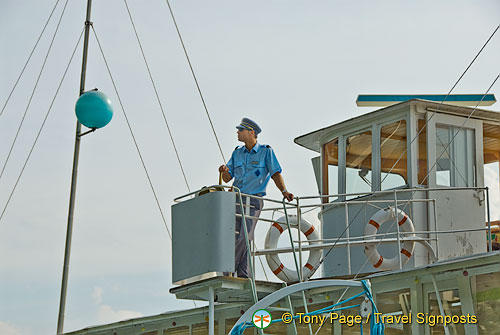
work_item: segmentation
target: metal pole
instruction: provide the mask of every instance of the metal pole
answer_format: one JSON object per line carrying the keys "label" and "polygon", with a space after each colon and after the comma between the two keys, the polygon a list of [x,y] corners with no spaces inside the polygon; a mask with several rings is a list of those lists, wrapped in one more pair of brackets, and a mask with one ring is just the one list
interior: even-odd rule
{"label": "metal pole", "polygon": [[209,300],[209,335],[214,335],[214,290],[212,286],[209,286],[209,292],[208,290]]}
{"label": "metal pole", "polygon": [[399,265],[399,269],[402,269],[401,242],[400,238],[399,220],[398,203],[396,190],[394,190],[394,196],[395,208],[394,208],[396,224],[397,234],[398,255]]}
{"label": "metal pole", "polygon": [[242,215],[241,222],[241,230],[243,230],[247,251],[247,256],[249,264],[249,268],[251,269],[251,286],[254,303],[257,303],[258,299],[255,281],[255,274],[253,271],[254,267],[253,262],[251,255],[251,251],[248,233],[247,231],[245,211],[241,194],[241,190],[237,189],[241,213]]}
{"label": "metal pole", "polygon": [[349,224],[348,209],[348,204],[349,203],[345,202],[345,215],[346,235],[346,240],[347,244],[346,248],[347,254],[347,264],[348,272],[349,276],[352,272],[351,265],[351,255],[350,236]]}
{"label": "metal pole", "polygon": [[297,205],[297,210],[298,232],[298,236],[299,256],[299,266],[300,272],[299,277],[300,275],[301,280],[304,280],[303,268],[302,251],[301,231],[301,212],[299,204],[299,198],[296,199]]}
{"label": "metal pole", "polygon": [[[287,226],[288,228],[289,237],[291,245],[295,264],[299,283],[303,282],[303,279],[301,275],[302,272],[300,270],[297,258],[295,248],[291,231],[291,227],[288,216],[286,208],[285,198],[283,198],[282,202]],[[309,313],[308,308],[306,297],[304,291],[302,291],[302,295],[304,306],[304,310],[307,315]],[[313,334],[311,322],[308,325],[310,335],[312,335]],[[298,221],[298,224],[300,224],[300,221]],[[299,229],[299,233],[300,235],[300,231]]]}
{"label": "metal pole", "polygon": [[[432,284],[433,282],[434,289],[440,312],[444,319],[446,314],[445,314],[439,291],[437,285],[434,274],[431,274]],[[450,335],[450,333],[447,325],[445,323],[444,328],[445,335]]]}
{"label": "metal pole", "polygon": [[492,247],[492,243],[491,224],[490,214],[489,195],[489,189],[490,188],[486,187],[486,197],[487,211],[488,229],[488,251],[491,252],[493,251]]}
{"label": "metal pole", "polygon": [[[58,317],[57,332],[58,335],[63,334],[65,312],[66,298],[70,256],[73,222],[73,217],[75,201],[77,178],[80,145],[81,129],[81,125],[77,120],[74,153],[72,176],[71,185],[69,207],[68,213],[67,228],[64,262],[61,287],[59,311]],[[79,94],[82,95],[85,89],[85,84],[87,61],[89,35],[91,22],[90,21],[92,0],[87,0],[87,8],[85,26],[84,44],[83,49],[82,65]]]}
{"label": "metal pole", "polygon": [[[436,199],[431,199],[433,200],[432,204],[433,202],[434,226],[435,235],[436,251],[436,255],[438,259],[438,261],[440,256],[439,249],[439,235],[437,223],[437,214]],[[430,234],[429,233],[428,238],[430,238]]]}

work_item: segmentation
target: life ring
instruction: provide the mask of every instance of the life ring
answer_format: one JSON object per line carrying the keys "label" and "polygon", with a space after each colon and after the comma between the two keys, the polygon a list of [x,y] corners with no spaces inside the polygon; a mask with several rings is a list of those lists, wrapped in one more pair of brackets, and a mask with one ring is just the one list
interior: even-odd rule
{"label": "life ring", "polygon": [[[393,207],[388,207],[378,211],[371,217],[364,230],[365,240],[373,240],[381,225],[389,221],[395,221],[395,211]],[[376,244],[367,244],[364,248],[365,255],[371,263],[373,267],[379,270],[391,270],[399,268],[399,258],[397,255],[394,257],[386,259],[380,255],[376,247]],[[398,223],[400,231],[407,232],[413,232],[415,231],[413,223],[406,213],[399,209],[397,209]],[[415,241],[404,241],[400,252],[401,254],[402,265],[406,264],[411,257],[413,253],[415,245]]]}
{"label": "life ring", "polygon": [[[299,276],[295,270],[292,270],[284,266],[280,259],[278,254],[265,255],[267,262],[273,273],[280,279],[286,282],[299,282]],[[272,224],[267,233],[265,241],[265,249],[276,249],[280,235],[286,230],[288,229],[285,217],[282,217]],[[307,279],[314,274],[320,263],[321,254],[321,250],[310,250],[308,259],[303,268],[303,273],[304,279]],[[310,245],[319,244],[318,240],[320,237],[318,232],[313,225],[303,218],[301,220],[300,228],[309,241],[316,240],[315,242],[309,242]],[[296,215],[288,215],[289,221],[292,228],[298,228],[298,220]]]}

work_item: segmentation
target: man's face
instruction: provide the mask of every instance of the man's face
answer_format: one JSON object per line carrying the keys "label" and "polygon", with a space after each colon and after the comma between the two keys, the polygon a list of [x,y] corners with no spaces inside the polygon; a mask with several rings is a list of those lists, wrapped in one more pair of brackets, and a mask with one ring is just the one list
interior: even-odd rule
{"label": "man's face", "polygon": [[244,142],[249,139],[249,138],[254,137],[254,132],[253,130],[243,129],[238,129],[237,131],[238,139],[239,141]]}

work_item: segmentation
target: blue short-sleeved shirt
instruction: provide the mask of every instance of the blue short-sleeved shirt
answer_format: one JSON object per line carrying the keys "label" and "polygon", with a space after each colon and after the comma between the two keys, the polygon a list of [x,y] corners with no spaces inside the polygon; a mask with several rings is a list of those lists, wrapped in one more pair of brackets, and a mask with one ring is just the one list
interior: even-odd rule
{"label": "blue short-sleeved shirt", "polygon": [[231,158],[227,164],[231,176],[235,179],[233,185],[239,188],[242,193],[264,196],[266,193],[266,187],[272,175],[282,171],[281,167],[271,147],[257,143],[249,152],[245,146],[238,146],[233,152]]}

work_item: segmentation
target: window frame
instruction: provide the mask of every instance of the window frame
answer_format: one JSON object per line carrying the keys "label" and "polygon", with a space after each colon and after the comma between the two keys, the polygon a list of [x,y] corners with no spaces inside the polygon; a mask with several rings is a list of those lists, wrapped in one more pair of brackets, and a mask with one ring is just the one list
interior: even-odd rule
{"label": "window frame", "polygon": [[436,148],[436,125],[441,124],[454,127],[461,127],[474,130],[475,135],[474,138],[474,152],[475,175],[473,177],[477,184],[473,187],[484,187],[483,144],[483,138],[482,121],[475,119],[468,119],[464,117],[454,116],[446,114],[442,114],[428,111],[427,116],[427,171],[429,171],[428,184],[428,188],[449,187],[437,184]]}

